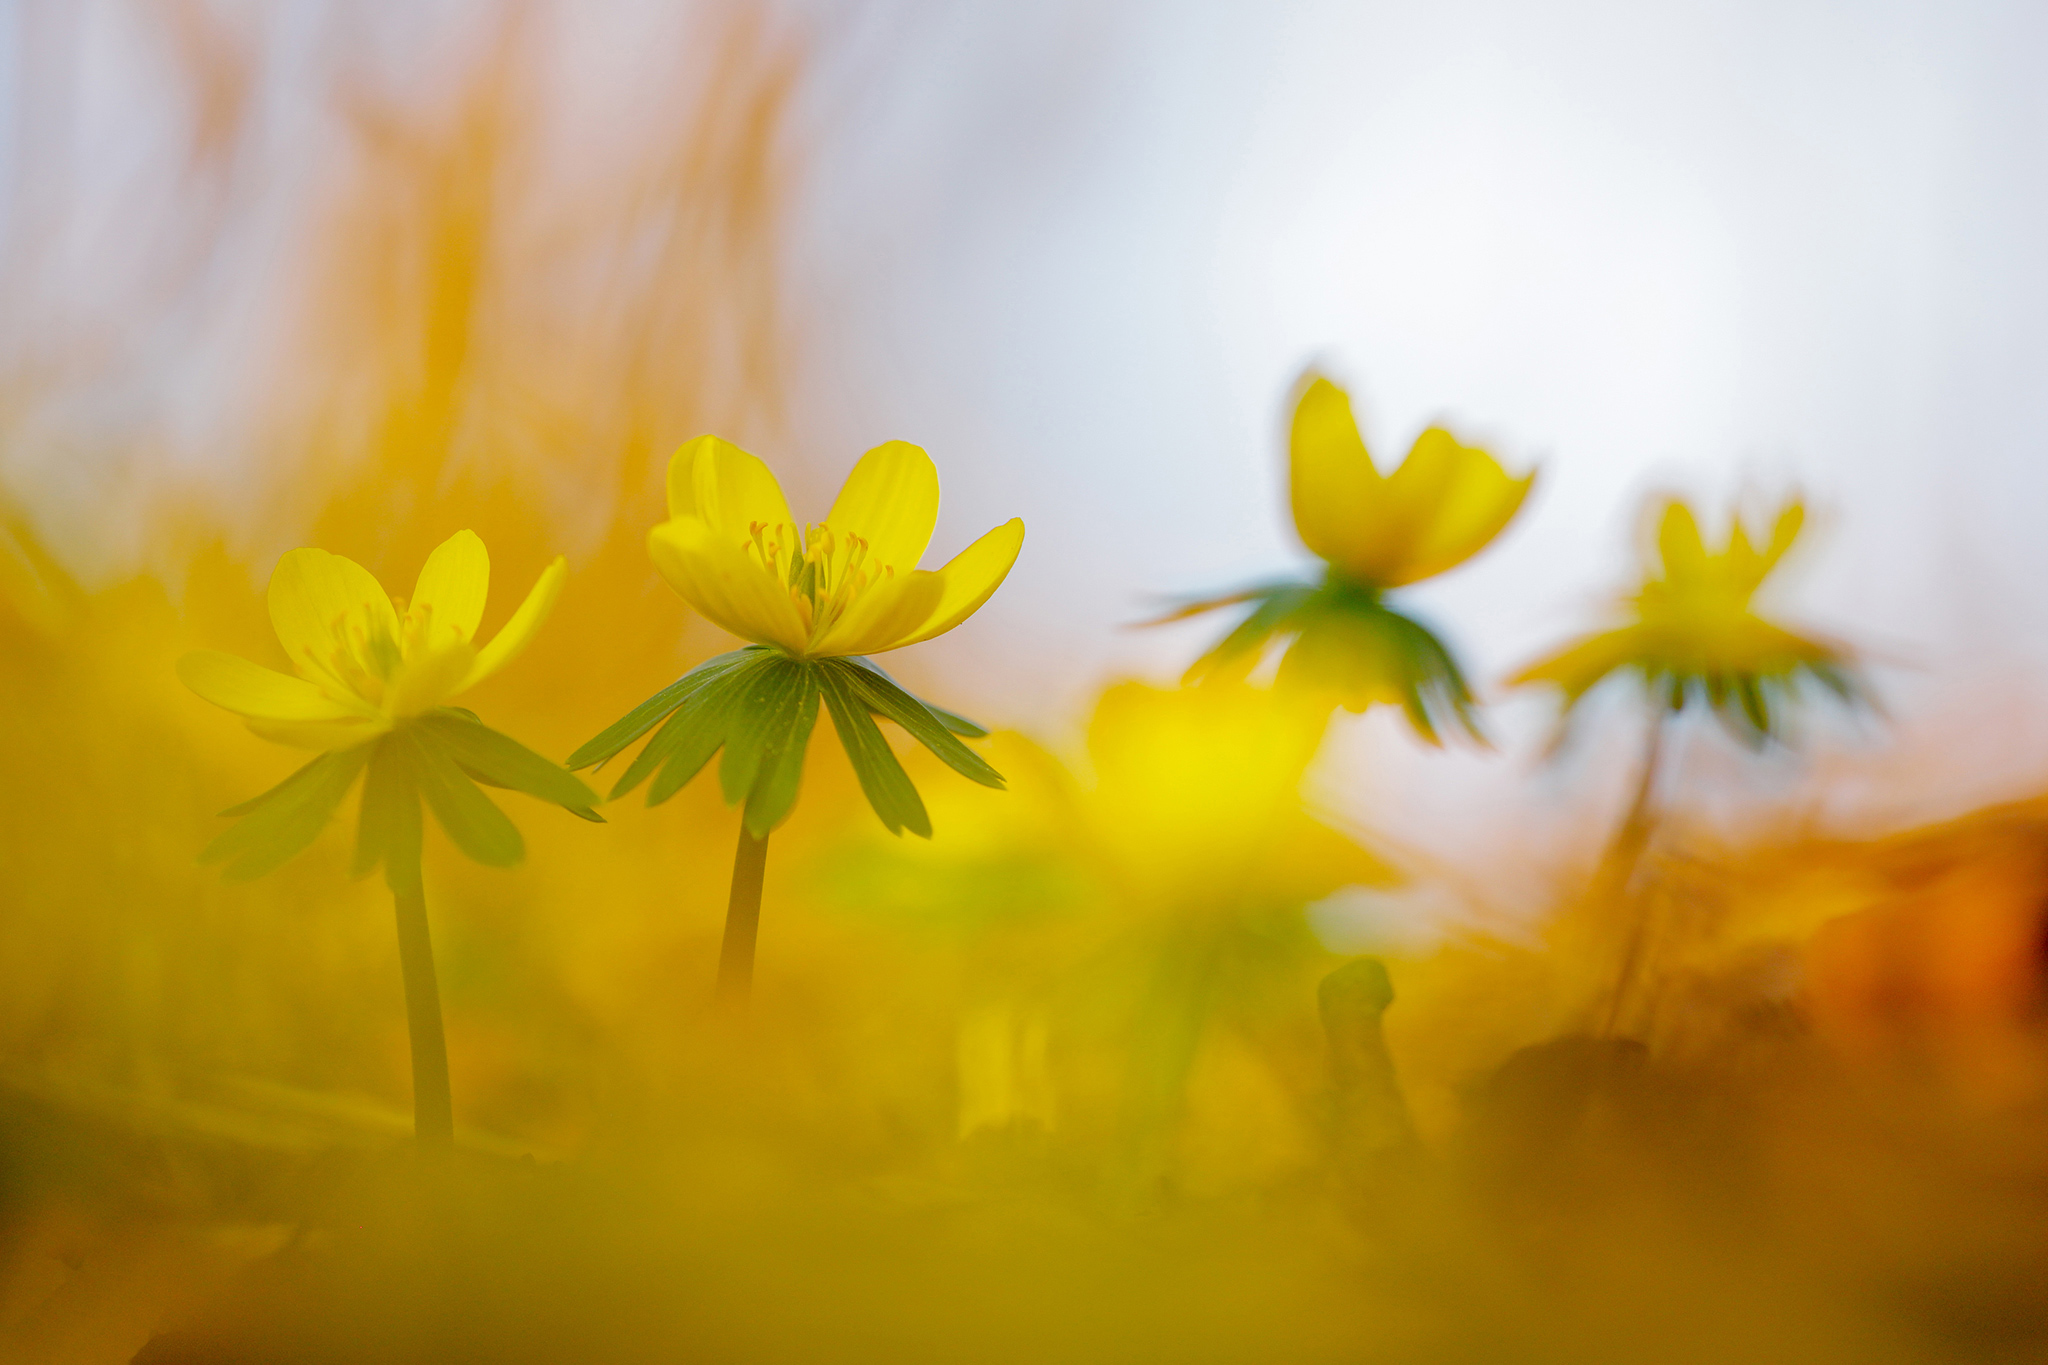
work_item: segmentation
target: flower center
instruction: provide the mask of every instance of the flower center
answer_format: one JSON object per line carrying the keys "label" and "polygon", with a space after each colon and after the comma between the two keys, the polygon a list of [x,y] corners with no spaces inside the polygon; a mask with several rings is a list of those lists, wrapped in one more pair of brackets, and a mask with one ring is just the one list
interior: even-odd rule
{"label": "flower center", "polygon": [[800,542],[792,524],[756,522],[750,525],[750,538],[744,548],[750,557],[787,589],[811,640],[816,641],[861,595],[879,583],[893,579],[894,568],[869,559],[869,541],[821,523],[810,525]]}
{"label": "flower center", "polygon": [[408,663],[420,659],[435,649],[461,643],[460,634],[451,626],[435,627],[432,603],[420,603],[408,607],[403,599],[391,599],[399,618],[397,635],[392,633],[389,616],[369,602],[342,613],[333,623],[330,646],[324,655],[309,646],[305,656],[314,671],[354,696],[382,707],[393,680]]}

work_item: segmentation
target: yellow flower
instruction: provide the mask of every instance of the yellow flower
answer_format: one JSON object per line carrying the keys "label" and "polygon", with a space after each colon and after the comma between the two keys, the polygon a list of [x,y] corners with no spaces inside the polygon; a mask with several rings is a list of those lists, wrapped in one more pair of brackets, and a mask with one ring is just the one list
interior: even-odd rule
{"label": "yellow flower", "polygon": [[1300,538],[1327,566],[1318,581],[1281,580],[1186,604],[1161,620],[1174,620],[1224,607],[1252,604],[1252,612],[1189,669],[1189,681],[1214,673],[1239,677],[1252,669],[1275,639],[1291,639],[1279,676],[1280,686],[1361,712],[1378,701],[1401,704],[1417,732],[1434,743],[1439,720],[1451,717],[1477,737],[1470,691],[1452,655],[1428,628],[1384,601],[1386,592],[1444,572],[1468,560],[1493,540],[1520,509],[1536,475],[1509,476],[1492,456],[1434,427],[1424,432],[1392,475],[1381,475],[1364,446],[1345,391],[1319,376],[1308,384],[1295,409],[1290,442],[1292,510]]}
{"label": "yellow flower", "polygon": [[940,492],[936,470],[923,449],[896,440],[870,450],[856,465],[825,520],[800,532],[775,477],[763,461],[726,441],[707,434],[690,442],[671,460],[668,483],[669,520],[650,530],[649,551],[660,573],[700,613],[734,635],[806,660],[878,653],[930,639],[959,625],[989,599],[1013,565],[1024,537],[1023,522],[1015,518],[990,531],[936,572],[917,569],[936,523]]}
{"label": "yellow flower", "polygon": [[1308,385],[1297,406],[1291,429],[1291,503],[1297,531],[1306,546],[1352,584],[1387,590],[1443,573],[1471,558],[1497,537],[1518,511],[1534,482],[1534,471],[1515,479],[1488,452],[1461,444],[1443,428],[1431,427],[1419,436],[1403,463],[1390,475],[1381,475],[1364,445],[1345,391],[1319,376]]}
{"label": "yellow flower", "polygon": [[242,818],[201,853],[204,862],[226,861],[231,879],[261,876],[309,844],[354,784],[365,773],[354,870],[360,876],[382,863],[395,891],[418,882],[421,799],[466,854],[488,866],[511,866],[523,856],[523,838],[475,783],[525,791],[594,821],[595,794],[570,772],[481,723],[472,713],[441,704],[503,666],[530,640],[558,596],[567,566],[557,557],[498,635],[480,647],[473,641],[488,589],[488,556],[478,536],[463,530],[435,549],[422,569],[411,601],[401,610],[368,572],[348,559],[317,549],[297,549],[283,556],[268,587],[271,621],[298,674],[290,676],[225,653],[198,650],[179,659],[178,674],[200,696],[240,715],[257,735],[319,754],[270,792],[223,813]]}
{"label": "yellow flower", "polygon": [[522,605],[486,645],[474,641],[489,585],[489,556],[479,537],[464,529],[438,547],[423,566],[409,602],[398,606],[370,573],[349,559],[312,547],[283,555],[269,583],[268,602],[273,627],[296,672],[294,677],[219,651],[196,651],[179,660],[178,675],[198,695],[240,715],[257,735],[299,748],[330,751],[354,748],[391,731],[399,722],[423,715],[500,669],[526,645],[554,605],[567,570],[560,556],[545,569]]}
{"label": "yellow flower", "polygon": [[1713,553],[1706,548],[1692,510],[1673,498],[1662,509],[1656,543],[1658,563],[1637,592],[1624,600],[1632,618],[1613,629],[1587,637],[1528,667],[1511,680],[1514,684],[1548,683],[1563,691],[1567,713],[1592,688],[1616,671],[1633,668],[1666,709],[1680,711],[1692,697],[1701,696],[1742,736],[1758,739],[1775,733],[1774,704],[1806,675],[1846,702],[1861,695],[1843,646],[1793,632],[1758,615],[1751,604],[1760,587],[1797,538],[1803,522],[1803,507],[1796,499],[1783,506],[1762,549],[1756,548],[1739,516],[1733,519],[1727,546]]}

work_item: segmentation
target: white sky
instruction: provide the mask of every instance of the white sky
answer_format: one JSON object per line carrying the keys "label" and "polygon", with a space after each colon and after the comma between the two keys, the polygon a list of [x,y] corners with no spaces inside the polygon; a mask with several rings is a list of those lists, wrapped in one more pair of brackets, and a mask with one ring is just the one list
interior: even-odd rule
{"label": "white sky", "polygon": [[[995,663],[1007,704],[1051,730],[1066,727],[1096,680],[1121,671],[1169,678],[1216,627],[1120,632],[1154,594],[1222,586],[1301,562],[1282,518],[1281,401],[1299,368],[1315,360],[1351,385],[1376,453],[1393,458],[1434,418],[1544,472],[1526,515],[1494,551],[1413,595],[1487,681],[1587,623],[1620,580],[1642,496],[1669,486],[1721,505],[1740,488],[1803,488],[1817,513],[1785,596],[1794,614],[1914,667],[1878,670],[1896,730],[1822,733],[1809,760],[1744,764],[1706,744],[1678,779],[1703,804],[1736,789],[1785,809],[1814,801],[1813,766],[1861,780],[1827,797],[1838,814],[1893,819],[2029,789],[2048,767],[2048,728],[2013,729],[2015,706],[2040,707],[2048,642],[2048,451],[2048,104],[2040,93],[2048,8],[2027,4],[1621,3],[1156,3],[868,12],[821,89],[821,171],[799,269],[833,324],[813,337],[802,438],[823,451],[901,435],[932,448],[948,481],[942,550],[1017,511],[1031,528],[1023,561],[984,619],[930,650],[980,692]],[[1325,775],[1331,801],[1399,837],[1447,855],[1586,829],[1575,772],[1530,775],[1542,708],[1527,702],[1495,715],[1510,744],[1500,757],[1426,754],[1378,719],[1348,726]],[[1616,800],[1625,740],[1617,737],[1604,797]]]}

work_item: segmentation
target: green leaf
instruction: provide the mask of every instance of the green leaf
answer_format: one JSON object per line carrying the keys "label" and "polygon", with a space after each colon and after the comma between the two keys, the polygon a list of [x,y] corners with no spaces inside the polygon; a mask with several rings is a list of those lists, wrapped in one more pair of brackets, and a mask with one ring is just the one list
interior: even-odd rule
{"label": "green leaf", "polygon": [[594,791],[568,770],[505,735],[464,716],[446,712],[426,715],[416,724],[433,735],[462,769],[491,785],[521,791],[575,811],[588,811],[599,799]]}
{"label": "green leaf", "polygon": [[1263,648],[1274,634],[1317,595],[1317,589],[1298,583],[1285,583],[1262,590],[1249,600],[1258,600],[1258,606],[1191,665],[1183,680],[1192,682],[1230,661]]}
{"label": "green leaf", "polygon": [[798,664],[798,698],[787,725],[764,746],[761,771],[748,797],[743,819],[745,830],[756,838],[764,837],[787,817],[796,802],[809,740],[815,725],[820,697],[816,666]]}
{"label": "green leaf", "polygon": [[464,773],[435,735],[415,725],[397,733],[393,739],[408,746],[414,782],[446,832],[464,853],[485,866],[510,867],[520,861],[524,852],[523,840],[515,826]]}
{"label": "green leaf", "polygon": [[[924,700],[923,705],[951,732],[964,738],[973,739],[986,738],[990,732],[987,728],[959,714]],[[865,656],[847,656],[849,661],[869,670],[893,685],[900,687],[889,673]]]}
{"label": "green leaf", "polygon": [[837,733],[873,810],[891,832],[899,835],[906,828],[924,838],[931,837],[931,822],[917,791],[864,704],[854,694],[849,684],[829,662],[818,669],[818,683]]}
{"label": "green leaf", "polygon": [[786,658],[775,667],[759,671],[737,693],[730,706],[719,776],[725,802],[732,806],[750,795],[765,763],[780,751],[775,747],[793,723],[806,687],[806,664]]}
{"label": "green leaf", "polygon": [[211,841],[199,857],[202,864],[228,862],[223,874],[228,881],[247,881],[266,874],[313,842],[369,758],[372,745],[361,745],[351,749],[322,754],[270,790],[223,813],[241,817],[238,823]]}
{"label": "green leaf", "polygon": [[944,762],[969,779],[1000,790],[1005,785],[1003,777],[940,722],[927,705],[876,672],[845,661],[824,660],[822,666],[845,664],[838,672],[856,698],[874,712],[894,721]]}
{"label": "green leaf", "polygon": [[614,797],[632,788],[645,774],[659,768],[645,798],[650,806],[662,803],[691,781],[725,742],[733,711],[752,680],[781,656],[762,653],[747,668],[731,670],[712,680],[689,699],[646,747],[614,789]]}
{"label": "green leaf", "polygon": [[567,769],[576,770],[595,764],[601,766],[679,707],[695,692],[724,673],[766,652],[762,646],[749,646],[707,660],[649,698],[574,752],[566,764]]}
{"label": "green leaf", "polygon": [[386,869],[387,882],[395,889],[417,879],[422,841],[422,816],[413,774],[410,745],[388,739],[377,744],[368,769],[361,800],[355,851],[350,875],[361,878],[382,863]]}

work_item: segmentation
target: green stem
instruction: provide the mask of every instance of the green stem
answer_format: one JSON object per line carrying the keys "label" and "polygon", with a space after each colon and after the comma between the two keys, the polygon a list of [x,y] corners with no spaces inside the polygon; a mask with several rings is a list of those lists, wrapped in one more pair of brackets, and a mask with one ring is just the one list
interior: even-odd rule
{"label": "green stem", "polygon": [[1653,716],[1647,738],[1638,788],[1609,855],[1611,893],[1624,901],[1629,919],[1628,934],[1600,1037],[1611,1037],[1615,1032],[1644,948],[1648,928],[1646,907],[1637,903],[1637,873],[1655,821],[1653,802],[1661,767],[1668,713],[1660,709]]}
{"label": "green stem", "polygon": [[751,990],[768,840],[766,835],[755,837],[742,824],[736,850],[717,981],[717,1000],[734,1011],[744,1010]]}
{"label": "green stem", "polygon": [[394,895],[400,955],[406,998],[414,1091],[416,1140],[423,1146],[443,1148],[453,1145],[452,1098],[445,1034],[420,870],[416,861],[408,868],[387,866]]}

